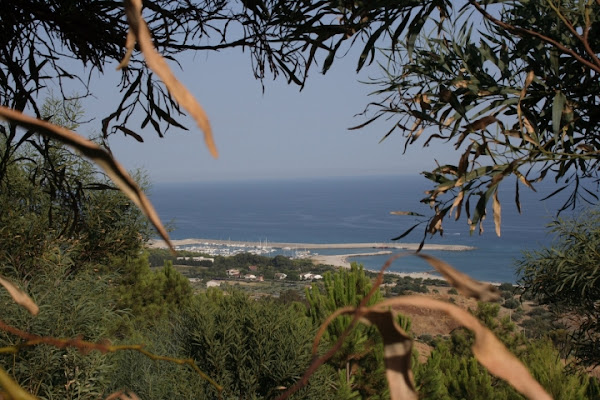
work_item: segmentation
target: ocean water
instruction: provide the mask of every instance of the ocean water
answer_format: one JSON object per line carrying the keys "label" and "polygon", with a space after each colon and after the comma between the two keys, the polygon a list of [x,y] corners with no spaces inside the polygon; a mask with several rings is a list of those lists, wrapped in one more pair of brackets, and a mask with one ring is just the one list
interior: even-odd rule
{"label": "ocean water", "polygon": [[[373,177],[302,179],[283,181],[263,181],[155,184],[149,195],[163,221],[174,226],[171,237],[175,239],[204,238],[238,241],[261,241],[303,243],[386,243],[406,230],[416,222],[414,217],[391,215],[391,211],[414,211],[429,215],[429,208],[419,202],[428,186],[427,181],[419,176],[379,176]],[[548,235],[546,227],[564,200],[564,196],[540,200],[553,191],[552,182],[540,184],[536,193],[524,187],[519,190],[523,213],[519,214],[514,203],[514,179],[501,186],[499,197],[502,204],[502,236],[496,237],[491,212],[484,224],[485,234],[470,234],[464,213],[458,222],[448,220],[444,222],[444,236],[427,237],[427,243],[475,246],[475,250],[463,252],[431,251],[427,253],[444,260],[460,270],[478,279],[499,282],[516,282],[515,259],[522,257],[522,252],[550,244],[552,237]],[[415,256],[399,258],[391,267],[391,271],[408,272],[419,272],[432,270],[427,264]],[[369,269],[379,270],[389,256],[352,257]],[[406,243],[419,243],[423,237],[425,226],[423,225],[401,240]],[[317,250],[321,254],[340,254],[370,252],[374,249],[339,250]]]}

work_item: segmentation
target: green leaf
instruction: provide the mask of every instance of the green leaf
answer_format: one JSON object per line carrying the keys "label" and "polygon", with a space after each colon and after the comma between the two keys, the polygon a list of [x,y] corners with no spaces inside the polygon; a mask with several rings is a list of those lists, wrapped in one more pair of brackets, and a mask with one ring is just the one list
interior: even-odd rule
{"label": "green leaf", "polygon": [[405,237],[412,232],[415,228],[419,226],[422,222],[414,225],[400,235],[389,240],[395,241],[400,240]]}
{"label": "green leaf", "polygon": [[553,132],[555,140],[558,140],[558,136],[560,129],[562,113],[564,109],[566,101],[565,95],[559,90],[557,90],[553,100],[552,111],[552,120]]}

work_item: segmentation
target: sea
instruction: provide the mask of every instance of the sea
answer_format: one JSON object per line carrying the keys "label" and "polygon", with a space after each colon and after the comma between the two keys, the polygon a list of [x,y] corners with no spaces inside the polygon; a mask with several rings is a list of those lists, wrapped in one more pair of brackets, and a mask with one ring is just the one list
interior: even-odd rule
{"label": "sea", "polygon": [[[238,241],[298,243],[395,243],[391,239],[398,236],[419,221],[419,217],[394,215],[392,211],[412,211],[429,216],[432,212],[428,205],[420,203],[430,185],[423,176],[371,176],[306,179],[180,183],[156,183],[150,191],[150,198],[163,222],[173,229],[170,234],[173,239],[199,238]],[[495,282],[518,282],[517,261],[523,258],[523,253],[551,245],[553,238],[547,227],[566,198],[562,192],[555,196],[544,200],[556,187],[554,181],[550,180],[539,183],[535,192],[520,184],[519,190],[522,213],[518,212],[515,203],[515,179],[508,179],[500,185],[499,198],[502,205],[501,237],[496,236],[490,203],[488,210],[488,218],[483,222],[484,232],[470,234],[464,210],[458,222],[446,217],[443,236],[425,235],[425,223],[400,240],[404,243],[418,243],[425,237],[426,243],[474,246],[474,251],[426,251],[431,255],[444,260],[459,270],[479,280]],[[389,270],[399,272],[431,272],[432,268],[418,257],[407,255],[396,260]],[[379,270],[391,255],[350,257],[370,270]],[[373,249],[318,249],[318,254],[356,254],[373,252]]]}

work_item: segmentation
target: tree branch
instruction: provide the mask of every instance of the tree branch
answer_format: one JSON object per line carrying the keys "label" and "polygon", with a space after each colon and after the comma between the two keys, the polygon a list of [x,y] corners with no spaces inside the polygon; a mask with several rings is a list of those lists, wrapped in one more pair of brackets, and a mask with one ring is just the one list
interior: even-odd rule
{"label": "tree branch", "polygon": [[[498,26],[504,29],[520,36],[533,36],[555,47],[560,51],[571,56],[584,65],[600,74],[600,64],[598,65],[584,58],[572,50],[568,48],[559,42],[538,32],[523,28],[513,26],[497,19],[484,10],[478,2],[474,0],[469,0],[469,3],[475,7],[483,17]],[[597,57],[593,57],[597,60]]]}
{"label": "tree branch", "polygon": [[547,0],[547,1],[551,8],[555,11],[558,16],[572,33],[583,45],[587,53],[589,54],[596,65],[600,66],[600,61],[596,55],[591,48],[587,39],[588,34],[590,25],[590,19],[588,10],[589,8],[586,4],[585,18],[586,24],[584,28],[584,34],[583,36],[579,34],[573,25],[560,11],[559,7],[552,2],[552,0]]}

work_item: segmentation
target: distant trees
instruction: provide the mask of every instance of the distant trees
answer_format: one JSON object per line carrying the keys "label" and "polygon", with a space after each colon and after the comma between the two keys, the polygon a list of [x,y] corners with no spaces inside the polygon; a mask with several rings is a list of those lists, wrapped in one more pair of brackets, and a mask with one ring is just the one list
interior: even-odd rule
{"label": "distant trees", "polygon": [[571,351],[582,363],[592,365],[600,364],[600,311],[597,306],[600,299],[600,287],[598,282],[600,275],[598,268],[600,264],[600,210],[594,209],[582,213],[576,217],[555,220],[550,226],[550,230],[556,237],[551,246],[538,250],[526,252],[518,263],[520,280],[525,289],[525,293],[532,296],[542,304],[549,305],[557,318],[566,319],[571,332]]}
{"label": "distant trees", "polygon": [[[212,261],[195,261],[191,258],[197,256],[197,253],[188,251],[178,251],[176,256],[165,249],[149,249],[149,261],[151,267],[160,267],[167,261],[176,265],[197,266],[202,268],[192,268],[189,274],[190,276],[204,279],[221,278],[228,278],[227,269],[239,269],[242,273],[246,272],[250,272],[249,267],[256,266],[256,271],[252,271],[253,274],[262,275],[266,280],[275,279],[275,273],[282,273],[286,274],[286,280],[299,281],[301,273],[309,272],[320,273],[332,268],[331,266],[313,264],[312,260],[308,258],[302,259],[292,259],[282,255],[278,255],[274,257],[269,257],[245,252],[229,256],[214,256]],[[182,260],[177,258],[182,256],[190,258]]]}

